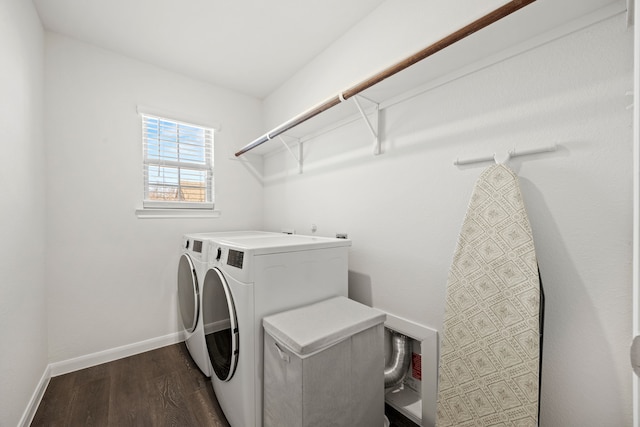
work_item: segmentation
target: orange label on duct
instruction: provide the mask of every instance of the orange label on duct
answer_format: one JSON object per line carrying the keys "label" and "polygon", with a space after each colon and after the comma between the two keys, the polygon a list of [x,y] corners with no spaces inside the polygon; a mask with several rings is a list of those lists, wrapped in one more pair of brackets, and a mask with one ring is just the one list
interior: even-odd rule
{"label": "orange label on duct", "polygon": [[416,379],[421,381],[421,356],[420,354],[412,353],[412,377]]}

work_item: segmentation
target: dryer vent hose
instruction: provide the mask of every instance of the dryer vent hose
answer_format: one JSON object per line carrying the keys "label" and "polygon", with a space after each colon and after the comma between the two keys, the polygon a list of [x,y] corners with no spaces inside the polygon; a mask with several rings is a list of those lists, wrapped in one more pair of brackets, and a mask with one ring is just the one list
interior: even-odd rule
{"label": "dryer vent hose", "polygon": [[411,362],[411,338],[396,332],[390,330],[392,337],[392,352],[391,357],[384,370],[384,374],[385,388],[395,387],[403,382]]}

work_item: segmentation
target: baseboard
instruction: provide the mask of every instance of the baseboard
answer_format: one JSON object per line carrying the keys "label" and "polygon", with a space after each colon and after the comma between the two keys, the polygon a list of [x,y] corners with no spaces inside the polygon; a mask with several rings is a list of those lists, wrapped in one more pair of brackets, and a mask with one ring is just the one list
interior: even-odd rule
{"label": "baseboard", "polygon": [[48,384],[51,377],[51,372],[50,365],[47,365],[39,382],[31,397],[27,406],[18,424],[18,427],[28,427],[32,422],[41,401],[43,397]]}
{"label": "baseboard", "polygon": [[177,343],[183,341],[183,334],[179,332],[164,336],[122,346],[62,361],[49,364],[50,376],[53,377],[61,375],[115,360],[152,350]]}

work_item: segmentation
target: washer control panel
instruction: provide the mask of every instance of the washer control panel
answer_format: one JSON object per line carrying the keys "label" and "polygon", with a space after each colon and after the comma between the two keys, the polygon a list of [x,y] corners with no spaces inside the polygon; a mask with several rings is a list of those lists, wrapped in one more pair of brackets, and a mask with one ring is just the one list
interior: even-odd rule
{"label": "washer control panel", "polygon": [[231,249],[229,249],[227,260],[227,264],[234,267],[241,269],[243,268],[243,264],[244,252]]}
{"label": "washer control panel", "polygon": [[189,255],[192,259],[197,260],[203,262],[206,260],[207,252],[207,247],[203,241],[201,240],[189,238],[185,238],[183,241],[183,248]]}

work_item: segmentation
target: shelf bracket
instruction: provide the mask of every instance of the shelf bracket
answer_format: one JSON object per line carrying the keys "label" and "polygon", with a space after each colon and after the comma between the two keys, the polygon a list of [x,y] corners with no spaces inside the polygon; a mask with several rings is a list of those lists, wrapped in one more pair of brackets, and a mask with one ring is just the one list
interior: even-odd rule
{"label": "shelf bracket", "polygon": [[[354,102],[373,137],[374,141],[373,154],[377,155],[381,154],[381,145],[379,135],[379,119],[380,111],[379,104],[374,101],[367,98],[361,95],[354,95],[353,98]],[[360,99],[364,99],[371,103],[375,106],[374,112],[375,118],[375,129],[368,116],[365,112],[359,100]]]}
{"label": "shelf bracket", "polygon": [[298,148],[298,154],[296,155],[291,148],[286,142],[280,134],[278,137],[282,143],[286,148],[296,162],[298,166],[298,174],[303,174],[303,145],[299,138],[295,138]]}

